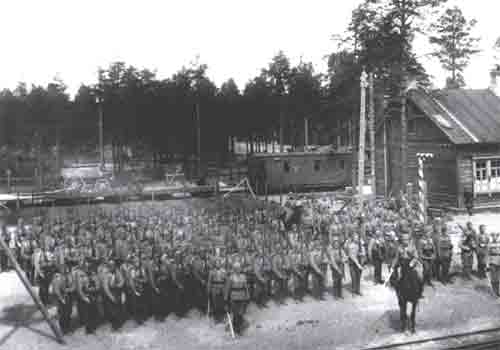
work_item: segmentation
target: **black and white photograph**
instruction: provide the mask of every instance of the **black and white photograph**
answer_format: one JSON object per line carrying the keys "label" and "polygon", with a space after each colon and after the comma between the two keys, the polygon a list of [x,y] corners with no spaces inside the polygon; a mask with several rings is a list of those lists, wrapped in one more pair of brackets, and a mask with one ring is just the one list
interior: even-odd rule
{"label": "black and white photograph", "polygon": [[181,0],[3,0],[0,10],[1,47],[0,66],[0,350],[383,350],[500,349],[500,2],[496,0]]}

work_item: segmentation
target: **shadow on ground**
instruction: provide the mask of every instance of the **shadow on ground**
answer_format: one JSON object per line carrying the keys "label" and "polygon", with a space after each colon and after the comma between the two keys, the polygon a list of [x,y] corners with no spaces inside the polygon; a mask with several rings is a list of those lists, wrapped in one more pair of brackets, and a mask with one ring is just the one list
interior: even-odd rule
{"label": "shadow on ground", "polygon": [[55,340],[56,338],[51,334],[34,327],[34,325],[44,322],[43,317],[38,313],[38,309],[35,305],[23,304],[15,304],[15,305],[7,307],[0,311],[0,325],[10,326],[13,328],[0,338],[0,347],[8,341],[15,333],[19,328],[25,328],[42,336],[48,338]]}

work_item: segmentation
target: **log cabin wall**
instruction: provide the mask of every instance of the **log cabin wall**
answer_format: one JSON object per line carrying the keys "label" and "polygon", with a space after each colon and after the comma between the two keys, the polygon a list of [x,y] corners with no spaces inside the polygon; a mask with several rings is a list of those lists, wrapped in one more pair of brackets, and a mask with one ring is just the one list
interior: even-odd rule
{"label": "log cabin wall", "polygon": [[[426,162],[424,168],[424,175],[428,184],[428,198],[430,206],[457,206],[457,172],[456,149],[445,134],[428,118],[410,102],[408,106],[408,163],[406,164],[409,182],[413,183],[413,189],[417,192],[418,168],[417,153],[433,153],[435,158]],[[405,190],[406,184],[401,184],[401,171],[403,164],[401,164],[401,124],[399,118],[393,117],[387,120],[387,161],[388,169],[387,176],[388,194],[398,194],[400,190]],[[384,175],[384,167],[383,126],[378,130],[376,141],[377,195],[384,195],[385,180]]]}

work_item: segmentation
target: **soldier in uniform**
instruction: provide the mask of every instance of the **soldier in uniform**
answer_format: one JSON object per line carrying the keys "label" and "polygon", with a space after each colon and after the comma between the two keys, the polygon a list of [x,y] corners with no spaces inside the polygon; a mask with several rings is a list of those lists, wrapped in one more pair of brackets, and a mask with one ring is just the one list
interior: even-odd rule
{"label": "soldier in uniform", "polygon": [[265,307],[269,296],[268,285],[269,271],[271,267],[267,258],[265,255],[263,246],[261,247],[258,252],[255,256],[253,264],[253,273],[255,277],[255,282],[254,299],[257,305],[261,307]]}
{"label": "soldier in uniform", "polygon": [[232,315],[232,323],[236,334],[241,335],[243,330],[245,319],[244,321],[244,316],[249,299],[248,288],[246,277],[241,271],[241,266],[238,261],[233,264],[233,272],[228,277],[225,287],[225,297],[226,305],[228,305],[228,309]]}
{"label": "soldier in uniform", "polygon": [[[411,269],[415,269],[419,278],[423,283],[423,267],[421,263],[418,258],[418,252],[415,246],[411,241],[410,234],[404,230],[400,235],[400,244],[397,251],[396,257],[393,262],[391,266],[392,275],[391,279],[398,284],[402,276],[401,270],[403,266],[407,266]],[[417,292],[421,296],[423,288]]]}
{"label": "soldier in uniform", "polygon": [[309,268],[312,274],[312,296],[318,299],[323,300],[323,290],[324,282],[326,279],[326,275],[324,275],[320,267],[322,260],[322,255],[323,249],[318,241],[313,241],[311,244],[311,249],[309,255]]}
{"label": "soldier in uniform", "polygon": [[207,305],[206,306],[207,300],[207,274],[206,253],[200,248],[194,255],[191,266],[192,275],[194,279],[193,283],[194,289],[194,299],[195,307],[198,308],[201,313],[205,313]]}
{"label": "soldier in uniform", "polygon": [[461,254],[462,261],[463,273],[465,279],[471,279],[472,268],[473,260],[473,256],[475,248],[476,238],[470,222],[467,222],[467,229],[462,229],[463,233],[460,244]]}
{"label": "soldier in uniform", "polygon": [[336,298],[343,298],[342,293],[342,283],[345,276],[345,270],[344,265],[347,261],[347,257],[344,251],[341,246],[339,236],[332,236],[332,244],[327,251],[332,275],[333,291],[333,296]]}
{"label": "soldier in uniform", "polygon": [[374,267],[374,279],[375,284],[383,284],[382,273],[382,264],[385,259],[385,244],[383,240],[382,233],[381,231],[377,230],[374,237],[371,238],[368,247],[368,254],[369,260],[373,263]]}
{"label": "soldier in uniform", "polygon": [[103,269],[102,273],[103,279],[102,284],[104,308],[108,320],[111,324],[113,330],[118,330],[122,326],[124,321],[123,316],[123,305],[122,294],[125,281],[120,271],[113,260],[110,260],[107,265],[107,268]]}
{"label": "soldier in uniform", "polygon": [[446,226],[441,226],[441,234],[438,240],[437,247],[437,276],[440,281],[444,284],[450,283],[449,273],[452,257],[453,245]]}
{"label": "soldier in uniform", "polygon": [[34,282],[34,274],[33,259],[32,257],[34,249],[33,242],[31,235],[22,234],[19,246],[19,262],[21,267],[25,272],[27,277],[31,284],[35,283]]}
{"label": "soldier in uniform", "polygon": [[100,321],[99,312],[99,300],[100,280],[98,276],[96,267],[88,263],[87,263],[85,268],[81,269],[78,275],[77,286],[77,301],[78,311],[81,322],[85,325],[86,334],[93,334],[97,328]]}
{"label": "soldier in uniform", "polygon": [[253,244],[249,244],[246,251],[244,253],[242,268],[243,273],[247,276],[247,281],[249,289],[250,298],[252,299],[255,295],[255,289],[256,279],[254,271],[254,262],[256,253],[253,248]]}
{"label": "soldier in uniform", "polygon": [[222,258],[216,256],[215,261],[215,266],[209,273],[207,287],[207,291],[209,296],[209,300],[211,312],[216,322],[220,322],[224,316],[224,305],[225,299],[224,292],[224,288],[226,281],[227,273],[223,266]]}
{"label": "soldier in uniform", "polygon": [[491,233],[491,240],[488,247],[489,259],[490,280],[493,290],[497,297],[500,296],[500,292],[499,288],[500,282],[500,246],[499,233]]}
{"label": "soldier in uniform", "polygon": [[283,269],[284,265],[282,250],[284,247],[277,244],[275,253],[272,257],[272,271],[275,293],[274,292],[277,302],[282,305],[286,296],[287,284],[287,279]]}
{"label": "soldier in uniform", "polygon": [[356,294],[361,295],[360,284],[363,267],[360,261],[364,254],[363,247],[358,237],[355,233],[351,238],[347,240],[345,245],[346,253],[347,257],[348,257],[352,288],[352,292]]}
{"label": "soldier in uniform", "polygon": [[183,317],[186,311],[186,304],[185,299],[184,292],[186,288],[183,268],[182,253],[180,250],[176,250],[174,260],[170,266],[171,286],[170,294],[171,296],[172,308],[175,313],[178,317]]}
{"label": "soldier in uniform", "polygon": [[47,307],[49,303],[49,290],[50,284],[56,271],[55,262],[55,258],[53,252],[53,248],[46,248],[42,250],[38,264],[39,268],[37,274],[39,277],[39,297],[42,302]]}
{"label": "soldier in uniform", "polygon": [[64,267],[62,272],[57,272],[54,276],[52,283],[52,287],[55,295],[57,299],[57,303],[58,317],[60,327],[63,333],[66,334],[71,330],[71,318],[73,306],[72,294],[75,289],[75,285],[72,273],[68,267]]}
{"label": "soldier in uniform", "polygon": [[159,265],[159,269],[154,277],[156,285],[158,289],[158,293],[155,294],[155,300],[153,306],[156,309],[158,309],[157,313],[157,317],[161,322],[167,317],[170,312],[170,306],[168,302],[170,285],[171,281],[170,276],[169,264],[170,266],[169,258],[167,254],[163,254],[160,258]]}
{"label": "soldier in uniform", "polygon": [[432,227],[425,227],[425,233],[424,237],[420,240],[419,249],[419,256],[422,262],[424,271],[423,270],[424,276],[424,282],[431,286],[432,286],[431,279],[433,275],[433,268],[434,262],[436,258],[436,249],[433,242],[432,237]]}
{"label": "soldier in uniform", "polygon": [[147,302],[152,296],[147,294],[146,286],[148,283],[148,275],[145,267],[142,262],[141,258],[138,256],[133,256],[133,267],[129,271],[129,279],[128,283],[129,289],[127,297],[130,301],[130,305],[131,315],[139,325],[140,324],[144,323],[148,316]]}
{"label": "soldier in uniform", "polygon": [[482,279],[486,277],[486,266],[488,250],[489,238],[487,234],[485,225],[479,225],[479,233],[477,236],[476,250],[478,270],[478,277]]}

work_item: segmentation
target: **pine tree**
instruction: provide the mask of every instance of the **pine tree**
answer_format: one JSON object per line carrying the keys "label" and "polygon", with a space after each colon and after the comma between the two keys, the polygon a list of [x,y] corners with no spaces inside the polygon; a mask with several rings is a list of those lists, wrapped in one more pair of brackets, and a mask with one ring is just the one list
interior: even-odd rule
{"label": "pine tree", "polygon": [[465,86],[465,82],[463,76],[464,69],[468,66],[471,56],[479,52],[477,45],[479,38],[473,37],[471,32],[476,24],[476,20],[467,20],[463,14],[459,7],[448,8],[435,24],[431,25],[431,29],[433,33],[428,40],[437,47],[435,52],[433,52],[433,56],[438,58],[443,68],[450,72],[451,76],[447,78],[446,84],[447,88],[457,88]]}

